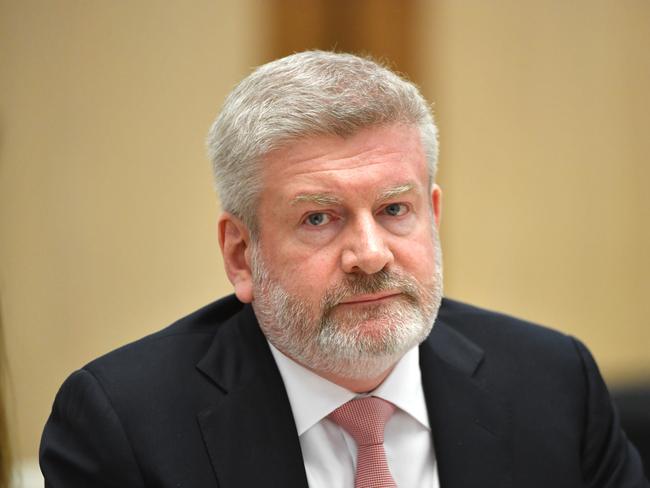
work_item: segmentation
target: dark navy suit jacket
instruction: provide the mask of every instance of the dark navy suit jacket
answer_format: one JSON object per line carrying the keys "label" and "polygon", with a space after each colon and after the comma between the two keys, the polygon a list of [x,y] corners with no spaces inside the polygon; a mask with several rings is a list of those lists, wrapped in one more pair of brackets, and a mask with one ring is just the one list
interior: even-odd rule
{"label": "dark navy suit jacket", "polygon": [[[43,434],[40,455],[47,488],[117,487],[154,487],[158,488],[307,487],[298,435],[282,380],[251,308],[230,296],[203,308],[163,330],[101,357],[71,375],[61,387]],[[615,488],[644,488],[650,486],[644,477],[639,457],[620,429],[617,415],[592,357],[580,342],[561,333],[445,299],[432,333],[420,347],[422,381],[428,409],[442,488]]]}

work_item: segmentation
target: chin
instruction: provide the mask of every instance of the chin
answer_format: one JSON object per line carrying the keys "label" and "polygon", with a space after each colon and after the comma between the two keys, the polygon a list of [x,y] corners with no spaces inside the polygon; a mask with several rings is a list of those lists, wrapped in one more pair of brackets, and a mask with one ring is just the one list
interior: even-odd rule
{"label": "chin", "polygon": [[307,364],[314,369],[350,379],[368,379],[377,377],[393,366],[410,349],[419,345],[429,334],[431,326],[418,321],[397,325],[394,321],[384,319],[366,319],[348,327],[325,327],[320,332],[312,348],[304,359]]}

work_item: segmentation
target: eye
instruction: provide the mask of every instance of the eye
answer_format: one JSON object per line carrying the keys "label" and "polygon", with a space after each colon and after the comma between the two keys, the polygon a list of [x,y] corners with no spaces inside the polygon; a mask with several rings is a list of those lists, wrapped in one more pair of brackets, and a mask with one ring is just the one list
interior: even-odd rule
{"label": "eye", "polygon": [[402,203],[392,203],[383,208],[383,212],[390,216],[401,216],[407,213],[408,209],[407,205]]}
{"label": "eye", "polygon": [[311,226],[321,226],[326,224],[331,221],[331,216],[325,213],[313,213],[307,216],[305,220],[306,223]]}

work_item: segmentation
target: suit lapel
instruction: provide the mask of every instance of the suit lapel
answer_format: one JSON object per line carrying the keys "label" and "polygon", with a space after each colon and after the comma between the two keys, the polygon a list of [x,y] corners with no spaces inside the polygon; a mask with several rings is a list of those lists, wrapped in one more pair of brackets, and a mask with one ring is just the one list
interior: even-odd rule
{"label": "suit lapel", "polygon": [[247,486],[290,487],[305,487],[307,483],[297,431],[284,386],[265,339],[260,330],[250,306],[245,306],[242,311],[220,327],[210,349],[196,367],[216,384],[214,402],[197,415],[204,441],[220,487],[224,488]]}
{"label": "suit lapel", "polygon": [[442,321],[437,321],[429,338],[421,345],[420,354],[423,386],[431,423],[441,488],[499,487],[504,488],[512,486],[512,437],[509,411],[505,405],[488,390],[489,386],[479,381],[479,373],[483,359],[482,350]]}

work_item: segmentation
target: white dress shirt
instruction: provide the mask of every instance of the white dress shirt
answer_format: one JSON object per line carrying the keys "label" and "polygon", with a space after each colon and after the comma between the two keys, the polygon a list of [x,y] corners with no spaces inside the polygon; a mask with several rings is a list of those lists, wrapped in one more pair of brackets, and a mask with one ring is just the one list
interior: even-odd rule
{"label": "white dress shirt", "polygon": [[[309,488],[354,487],[357,444],[348,433],[326,417],[337,408],[358,395],[323,378],[300,365],[269,344],[286,388],[299,436]],[[398,407],[386,425],[384,445],[390,470],[398,487],[415,488],[439,488],[439,484],[432,439],[421,381],[418,347],[413,347],[396,365],[384,382],[370,394],[393,403]]]}

